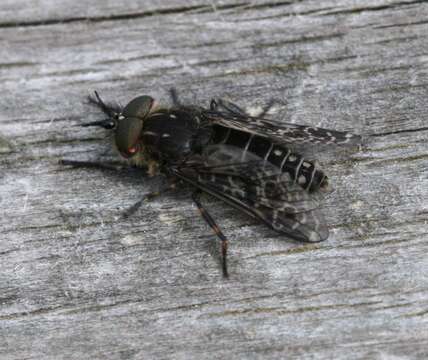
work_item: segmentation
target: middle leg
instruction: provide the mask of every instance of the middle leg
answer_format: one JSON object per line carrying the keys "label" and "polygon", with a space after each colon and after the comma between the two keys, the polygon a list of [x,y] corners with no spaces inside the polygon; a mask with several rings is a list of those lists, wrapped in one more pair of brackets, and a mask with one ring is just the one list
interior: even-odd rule
{"label": "middle leg", "polygon": [[214,232],[219,238],[221,242],[222,262],[222,266],[223,276],[228,279],[229,276],[227,268],[227,256],[228,240],[222,232],[214,220],[203,206],[200,200],[201,191],[198,189],[192,194],[192,198],[196,205],[202,217],[213,230]]}
{"label": "middle leg", "polygon": [[128,168],[128,166],[118,165],[111,163],[96,161],[84,161],[72,160],[62,159],[58,161],[60,165],[69,166],[71,166],[75,168],[92,168],[104,170],[109,170],[120,171],[126,168]]}
{"label": "middle leg", "polygon": [[142,205],[145,202],[151,201],[153,199],[167,192],[175,189],[176,188],[176,184],[177,183],[173,182],[167,186],[157,191],[154,191],[144,195],[142,198],[130,207],[123,213],[123,218],[127,218],[134,214]]}

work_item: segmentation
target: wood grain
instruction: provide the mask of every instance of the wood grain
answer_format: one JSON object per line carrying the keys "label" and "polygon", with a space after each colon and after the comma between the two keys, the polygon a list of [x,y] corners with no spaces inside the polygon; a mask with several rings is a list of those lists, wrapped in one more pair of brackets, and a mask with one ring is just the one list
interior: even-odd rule
{"label": "wood grain", "polygon": [[[203,358],[426,359],[428,355],[428,223],[428,125],[427,120],[428,78],[428,4],[423,1],[387,0],[365,1],[158,1],[154,2],[112,1],[73,2],[46,0],[33,2],[5,0],[0,3],[0,207],[0,358],[5,359],[199,359]],[[86,103],[86,95],[95,88],[107,99],[123,102],[145,92],[167,103],[169,87],[176,86],[184,102],[206,104],[212,96],[225,96],[251,110],[276,98],[276,119],[352,131],[366,137],[360,150],[315,149],[314,154],[322,163],[337,190],[326,200],[324,212],[332,234],[325,243],[306,245],[292,242],[220,203],[206,198],[207,207],[230,239],[230,280],[223,280],[218,261],[216,239],[198,215],[186,189],[154,200],[129,219],[123,220],[120,214],[144,193],[157,189],[164,179],[146,177],[134,168],[117,172],[66,168],[58,165],[58,159],[117,159],[104,132],[76,126],[84,122],[99,119],[102,115]]]}

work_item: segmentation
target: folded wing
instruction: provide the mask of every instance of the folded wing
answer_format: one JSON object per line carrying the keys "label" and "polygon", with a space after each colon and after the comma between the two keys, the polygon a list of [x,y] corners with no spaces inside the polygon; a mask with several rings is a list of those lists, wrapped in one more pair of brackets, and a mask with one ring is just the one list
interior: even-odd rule
{"label": "folded wing", "polygon": [[208,155],[195,156],[187,161],[185,165],[175,166],[170,169],[172,173],[183,180],[220,199],[251,216],[263,221],[276,231],[283,233],[296,240],[311,242],[317,242],[327,239],[329,233],[319,210],[320,202],[323,196],[321,193],[309,193],[294,182],[287,173],[281,173],[279,169],[262,159],[251,153],[245,153],[243,158],[242,150],[234,146],[214,145],[205,150]]}

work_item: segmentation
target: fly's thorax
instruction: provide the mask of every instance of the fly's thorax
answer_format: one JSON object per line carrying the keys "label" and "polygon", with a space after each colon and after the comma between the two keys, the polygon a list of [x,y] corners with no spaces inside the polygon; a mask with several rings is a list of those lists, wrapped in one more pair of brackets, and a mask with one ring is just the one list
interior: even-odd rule
{"label": "fly's thorax", "polygon": [[192,108],[181,107],[183,108],[162,109],[151,113],[144,122],[144,124],[141,135],[142,141],[146,150],[154,159],[161,159],[166,162],[172,162],[179,161],[186,158],[192,154],[199,153],[210,140],[211,133],[209,132],[210,128],[205,126],[202,119],[197,111]]}
{"label": "fly's thorax", "polygon": [[[165,108],[153,107],[147,112],[141,112],[138,107],[138,97],[135,102],[133,99],[125,108],[118,120],[118,124],[115,130],[115,146],[119,153],[131,164],[138,167],[148,167],[150,176],[159,173],[160,163],[165,163],[178,161],[185,158],[190,154],[196,152],[195,148],[201,147],[209,141],[209,137],[204,134],[200,134],[201,119],[193,108],[175,108],[169,109]],[[143,102],[147,100],[143,97]]]}

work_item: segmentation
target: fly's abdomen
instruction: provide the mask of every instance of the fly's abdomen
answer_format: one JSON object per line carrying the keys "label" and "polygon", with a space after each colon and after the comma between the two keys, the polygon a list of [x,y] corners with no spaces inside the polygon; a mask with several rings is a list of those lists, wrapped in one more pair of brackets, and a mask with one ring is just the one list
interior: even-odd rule
{"label": "fly's abdomen", "polygon": [[287,147],[275,144],[266,138],[245,132],[220,126],[215,126],[213,141],[216,144],[222,144],[235,146],[241,148],[243,153],[242,158],[244,159],[247,152],[253,153],[267,162],[279,168],[281,173],[287,173],[294,182],[298,184],[303,188],[311,192],[321,189],[326,190],[328,186],[328,180],[325,174],[321,170],[316,167],[314,163],[305,159],[300,155],[294,152]]}

